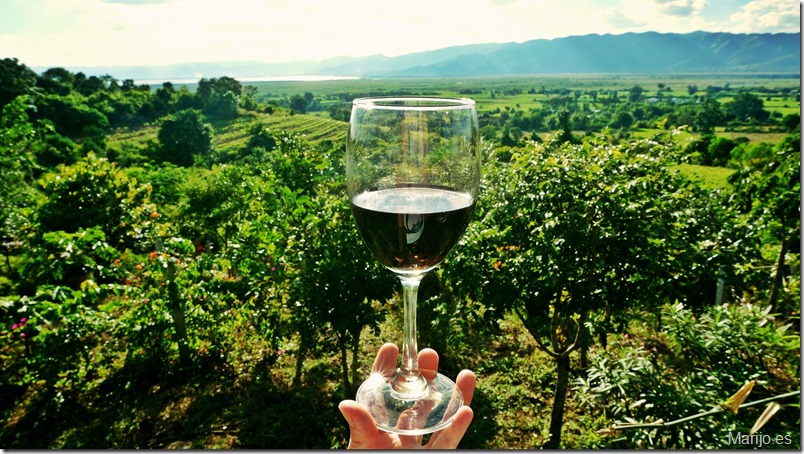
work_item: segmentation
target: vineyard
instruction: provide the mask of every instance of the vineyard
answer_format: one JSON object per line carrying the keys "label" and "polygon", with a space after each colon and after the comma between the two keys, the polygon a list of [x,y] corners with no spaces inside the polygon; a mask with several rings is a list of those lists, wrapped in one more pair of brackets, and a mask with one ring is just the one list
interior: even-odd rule
{"label": "vineyard", "polygon": [[[341,142],[345,140],[346,130],[344,122],[331,119],[321,115],[292,114],[288,111],[281,111],[274,114],[256,113],[250,113],[234,122],[228,121],[212,123],[215,128],[215,147],[222,152],[229,152],[243,146],[249,137],[249,130],[256,123],[276,131],[282,131],[299,136],[312,145],[328,139],[333,142]],[[117,144],[143,144],[157,139],[158,125],[153,125],[135,129],[123,128],[109,135],[109,141],[112,145]]]}
{"label": "vineyard", "polygon": [[[468,368],[479,377],[472,405],[474,418],[459,447],[469,449],[726,449],[740,447],[800,450],[800,118],[789,112],[796,90],[779,80],[723,84],[724,79],[682,80],[658,87],[656,79],[472,81],[349,81],[247,88],[232,78],[202,79],[194,89],[91,83],[58,70],[39,75],[15,62],[6,85],[18,91],[0,100],[0,210],[3,255],[0,270],[0,446],[18,449],[343,448],[351,435],[337,404],[353,397],[382,343],[402,338],[399,283],[362,245],[344,195],[344,144],[350,99],[367,94],[475,95],[482,104],[483,181],[474,219],[448,260],[422,282],[418,312],[419,345],[439,352],[439,371],[451,377]],[[637,83],[685,96],[685,102],[649,101]],[[775,442],[736,446],[755,433]]]}

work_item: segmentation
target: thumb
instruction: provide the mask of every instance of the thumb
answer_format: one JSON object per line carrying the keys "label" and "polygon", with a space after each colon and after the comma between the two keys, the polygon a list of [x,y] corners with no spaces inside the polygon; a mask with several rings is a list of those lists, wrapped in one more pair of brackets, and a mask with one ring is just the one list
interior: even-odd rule
{"label": "thumb", "polygon": [[368,411],[363,406],[352,400],[345,400],[340,403],[338,407],[341,413],[349,425],[350,435],[349,448],[353,449],[363,447],[370,448],[375,445],[378,434],[378,430],[372,417]]}

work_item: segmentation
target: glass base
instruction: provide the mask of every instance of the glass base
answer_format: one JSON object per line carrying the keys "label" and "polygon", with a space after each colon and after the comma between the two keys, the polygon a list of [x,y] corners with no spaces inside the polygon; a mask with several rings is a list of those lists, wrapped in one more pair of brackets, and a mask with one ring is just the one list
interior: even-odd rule
{"label": "glass base", "polygon": [[372,374],[360,387],[357,392],[356,401],[366,407],[374,419],[379,429],[399,435],[423,435],[443,429],[451,423],[457,411],[463,404],[462,393],[452,380],[441,374],[437,374],[434,379],[408,380],[397,369],[394,375],[387,377],[377,373]]}

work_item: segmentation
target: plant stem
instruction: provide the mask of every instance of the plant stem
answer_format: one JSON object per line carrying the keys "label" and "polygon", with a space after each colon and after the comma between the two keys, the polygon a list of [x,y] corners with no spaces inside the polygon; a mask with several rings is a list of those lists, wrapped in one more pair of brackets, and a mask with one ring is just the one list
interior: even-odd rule
{"label": "plant stem", "polygon": [[[614,424],[610,427],[613,430],[644,429],[663,428],[670,427],[693,420],[727,411],[723,407],[717,406],[711,410],[682,418],[668,422],[660,421],[651,423],[635,424]],[[784,399],[790,397],[800,395],[800,390],[742,404],[738,408],[745,408],[759,405],[770,402]]]}

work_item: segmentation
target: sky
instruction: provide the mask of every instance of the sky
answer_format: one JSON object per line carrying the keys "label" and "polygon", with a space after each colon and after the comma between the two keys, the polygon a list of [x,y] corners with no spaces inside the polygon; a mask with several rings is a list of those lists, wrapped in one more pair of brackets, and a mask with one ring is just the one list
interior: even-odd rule
{"label": "sky", "polygon": [[521,42],[536,39],[549,39],[577,35],[655,31],[665,33],[685,33],[699,30],[715,32],[752,33],[801,32],[800,3],[793,0],[0,0],[0,58],[16,58],[28,67],[50,67],[160,65],[195,62],[259,61],[273,63],[307,60],[319,61],[338,56],[359,57],[378,54],[393,56],[463,44]]}

